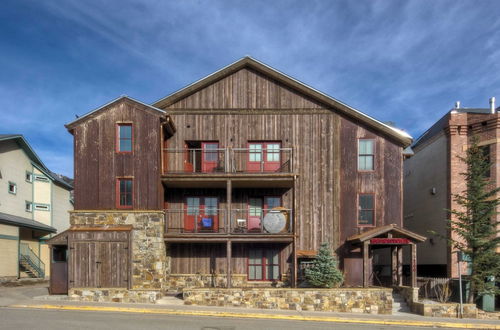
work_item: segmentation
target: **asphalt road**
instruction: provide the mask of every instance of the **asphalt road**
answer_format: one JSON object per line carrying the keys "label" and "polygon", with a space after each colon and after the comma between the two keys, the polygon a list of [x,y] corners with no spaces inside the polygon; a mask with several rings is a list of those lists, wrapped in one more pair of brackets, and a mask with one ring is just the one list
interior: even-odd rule
{"label": "asphalt road", "polygon": [[290,330],[307,329],[337,329],[342,330],[365,329],[388,329],[392,330],[401,329],[430,329],[412,327],[347,324],[323,322],[276,320],[244,319],[211,317],[141,314],[117,312],[102,312],[24,309],[2,307],[0,311],[0,329],[5,330],[11,329],[15,330],[32,329],[42,330],[95,329],[131,330],[146,329],[150,330],[159,329],[177,329],[222,330],[253,330],[276,329]]}

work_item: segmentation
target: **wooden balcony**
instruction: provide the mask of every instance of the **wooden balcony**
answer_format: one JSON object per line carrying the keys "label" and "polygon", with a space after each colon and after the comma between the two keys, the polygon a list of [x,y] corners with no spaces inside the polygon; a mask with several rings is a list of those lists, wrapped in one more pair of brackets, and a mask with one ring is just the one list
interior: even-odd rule
{"label": "wooden balcony", "polygon": [[178,149],[164,148],[163,153],[163,163],[162,180],[167,186],[188,188],[193,187],[225,187],[228,179],[232,180],[234,188],[268,187],[289,188],[293,186],[293,182],[296,175],[293,170],[293,148],[279,148],[271,150],[258,150],[246,148],[225,148],[203,149],[199,148],[193,149]]}
{"label": "wooden balcony", "polygon": [[294,220],[293,209],[277,208],[275,209],[258,211],[246,209],[183,209],[169,209],[165,210],[166,223],[165,234],[165,239],[170,242],[185,242],[200,241],[223,242],[230,240],[236,242],[240,241],[255,242],[269,241],[278,242],[292,242],[294,234]]}

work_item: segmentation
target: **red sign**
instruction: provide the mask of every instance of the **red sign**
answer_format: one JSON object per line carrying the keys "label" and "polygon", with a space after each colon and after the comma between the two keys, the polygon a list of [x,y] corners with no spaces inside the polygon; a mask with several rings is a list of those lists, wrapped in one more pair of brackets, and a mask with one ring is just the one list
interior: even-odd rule
{"label": "red sign", "polygon": [[370,241],[371,244],[410,244],[410,240],[409,240],[405,238],[374,238],[370,239]]}

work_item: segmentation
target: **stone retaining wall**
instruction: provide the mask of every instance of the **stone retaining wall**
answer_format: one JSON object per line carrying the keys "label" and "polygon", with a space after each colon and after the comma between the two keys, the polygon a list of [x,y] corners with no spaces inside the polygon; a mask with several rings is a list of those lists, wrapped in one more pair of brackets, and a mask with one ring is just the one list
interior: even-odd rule
{"label": "stone retaining wall", "polygon": [[[395,291],[402,295],[413,313],[431,317],[442,317],[457,318],[459,315],[459,311],[460,305],[456,303],[443,303],[425,302],[419,301],[418,288],[414,288],[405,286],[399,286],[394,288]],[[477,308],[475,304],[463,304],[463,317],[468,318],[477,318]]]}
{"label": "stone retaining wall", "polygon": [[114,288],[74,288],[68,290],[68,299],[72,301],[91,302],[112,302],[135,303],[152,303],[161,298],[161,291],[133,290]]}
{"label": "stone retaining wall", "polygon": [[[184,289],[197,288],[225,288],[227,285],[227,278],[225,274],[171,274],[167,276],[165,286],[170,291],[176,291],[180,292]],[[272,282],[258,282],[254,281],[250,282],[247,281],[247,274],[232,274],[231,278],[231,283],[233,287],[284,287],[284,281]]]}
{"label": "stone retaining wall", "polygon": [[381,289],[377,288],[359,289],[306,289],[272,288],[245,288],[223,289],[213,288],[209,289],[183,289],[184,304],[191,305],[256,308],[269,309],[345,312],[379,314],[392,314],[392,289]]}
{"label": "stone retaining wall", "polygon": [[[439,317],[458,318],[460,305],[457,303],[434,303],[414,302],[411,307],[412,312],[425,316],[434,317]],[[463,318],[477,318],[477,308],[475,304],[463,304]]]}

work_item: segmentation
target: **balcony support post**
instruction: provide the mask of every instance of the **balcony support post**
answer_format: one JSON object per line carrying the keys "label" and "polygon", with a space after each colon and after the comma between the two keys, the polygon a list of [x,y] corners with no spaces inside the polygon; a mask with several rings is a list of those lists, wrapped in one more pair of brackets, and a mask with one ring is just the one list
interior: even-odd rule
{"label": "balcony support post", "polygon": [[226,222],[225,225],[225,229],[227,234],[231,233],[232,212],[232,183],[231,179],[228,179],[226,183],[226,191],[227,195],[226,200],[226,210],[227,214],[224,218]]}
{"label": "balcony support post", "polygon": [[232,274],[231,270],[232,264],[231,266],[232,250],[232,243],[229,239],[227,242],[226,248],[227,246],[226,257],[226,264],[227,268],[226,272],[227,280],[227,287],[228,289],[231,288],[231,280]]}

